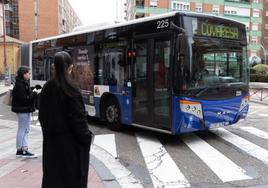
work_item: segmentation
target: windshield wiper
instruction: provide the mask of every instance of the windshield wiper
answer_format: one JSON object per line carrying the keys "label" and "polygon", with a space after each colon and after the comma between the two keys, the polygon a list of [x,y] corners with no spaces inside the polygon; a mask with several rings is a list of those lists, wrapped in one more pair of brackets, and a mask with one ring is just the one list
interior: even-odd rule
{"label": "windshield wiper", "polygon": [[205,87],[201,89],[195,94],[194,93],[194,97],[198,97],[209,89],[213,88],[212,87],[208,86],[206,87]]}
{"label": "windshield wiper", "polygon": [[194,93],[194,97],[198,97],[205,92],[210,89],[218,89],[223,87],[227,88],[225,87],[229,87],[232,86],[228,83],[223,83],[219,84],[213,84],[200,89],[195,95]]}

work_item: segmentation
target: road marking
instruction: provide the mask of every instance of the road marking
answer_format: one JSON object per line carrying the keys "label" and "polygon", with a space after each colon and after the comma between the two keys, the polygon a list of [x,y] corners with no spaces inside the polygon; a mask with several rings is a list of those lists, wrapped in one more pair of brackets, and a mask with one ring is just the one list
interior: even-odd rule
{"label": "road marking", "polygon": [[10,130],[10,127],[17,126],[18,124],[18,122],[16,121],[6,120],[0,119],[0,124],[9,128]]}
{"label": "road marking", "polygon": [[206,142],[197,136],[193,134],[189,134],[191,135],[183,136],[181,137],[182,139],[191,150],[209,167],[223,182],[226,182],[240,180],[252,179],[252,177],[246,175],[244,170],[238,166],[228,158],[226,157],[221,153],[217,150],[215,149]]}
{"label": "road marking", "polygon": [[24,165],[27,162],[24,162],[20,160],[15,160],[11,162],[10,162],[5,165],[1,167],[0,168],[0,178],[1,178],[6,175],[10,173],[20,167]]}
{"label": "road marking", "polygon": [[143,188],[143,186],[141,182],[135,178],[133,174],[120,163],[120,162],[107,152],[99,147],[95,145],[92,145],[90,153],[96,157],[99,160],[109,169],[116,179],[116,180],[120,185],[121,187],[126,188]]}
{"label": "road marking", "polygon": [[256,114],[259,116],[268,117],[268,114]]}
{"label": "road marking", "polygon": [[220,137],[226,141],[239,148],[247,153],[252,156],[262,161],[263,162],[267,165],[268,165],[268,151],[261,147],[238,136],[228,131],[223,128],[219,128],[214,130],[209,130]]}
{"label": "road marking", "polygon": [[240,129],[247,132],[252,134],[256,136],[264,139],[268,139],[268,133],[254,127],[239,127],[239,129]]}
{"label": "road marking", "polygon": [[115,141],[115,137],[114,134],[108,134],[104,135],[96,135],[94,139],[94,144],[100,147],[105,150],[109,153],[115,158],[117,158],[118,157],[116,147]]}
{"label": "road marking", "polygon": [[190,185],[188,181],[184,176],[163,146],[155,137],[150,137],[149,139],[146,135],[136,134],[136,137],[143,156],[148,170],[155,188],[163,187],[168,188],[174,187],[178,188],[185,187],[190,187]]}
{"label": "road marking", "polygon": [[262,108],[255,110],[251,112],[250,110],[249,115],[256,114],[256,113],[265,109],[263,106]]}

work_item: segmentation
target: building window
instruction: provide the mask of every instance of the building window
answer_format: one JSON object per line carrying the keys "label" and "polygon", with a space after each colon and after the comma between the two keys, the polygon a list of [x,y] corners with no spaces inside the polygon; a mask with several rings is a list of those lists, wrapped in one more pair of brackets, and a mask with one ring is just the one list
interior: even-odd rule
{"label": "building window", "polygon": [[157,1],[159,0],[151,0],[150,2],[150,6],[153,7],[157,7]]}
{"label": "building window", "polygon": [[251,9],[249,8],[231,7],[233,6],[225,6],[224,9],[224,14],[231,15],[243,16],[250,17],[251,15]]}
{"label": "building window", "polygon": [[258,43],[258,37],[254,36],[252,36],[251,39],[251,43],[256,44]]}
{"label": "building window", "polygon": [[186,11],[190,10],[190,3],[188,2],[181,2],[173,1],[171,5],[172,5],[171,9],[174,10],[185,10],[183,11],[187,10]]}
{"label": "building window", "polygon": [[268,30],[268,24],[265,24],[265,29]]}
{"label": "building window", "polygon": [[258,24],[252,24],[252,30],[257,31],[258,29]]}
{"label": "building window", "polygon": [[202,12],[202,3],[196,3],[196,6],[195,11],[198,12]]}
{"label": "building window", "polygon": [[259,17],[260,15],[260,10],[258,9],[253,9],[253,17]]}
{"label": "building window", "polygon": [[213,5],[212,12],[214,14],[219,14],[220,9],[219,6],[220,5]]}
{"label": "building window", "polygon": [[136,2],[136,6],[140,6],[144,7],[144,0],[137,0]]}
{"label": "building window", "polygon": [[38,4],[37,0],[35,0],[34,3],[34,11],[37,15],[38,11]]}

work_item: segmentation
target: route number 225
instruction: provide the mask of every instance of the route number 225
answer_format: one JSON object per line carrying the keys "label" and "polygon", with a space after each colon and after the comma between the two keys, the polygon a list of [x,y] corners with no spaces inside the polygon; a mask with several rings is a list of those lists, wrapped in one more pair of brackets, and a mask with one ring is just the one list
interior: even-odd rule
{"label": "route number 225", "polygon": [[160,29],[169,27],[169,19],[164,19],[166,20],[161,20],[157,21],[157,29]]}

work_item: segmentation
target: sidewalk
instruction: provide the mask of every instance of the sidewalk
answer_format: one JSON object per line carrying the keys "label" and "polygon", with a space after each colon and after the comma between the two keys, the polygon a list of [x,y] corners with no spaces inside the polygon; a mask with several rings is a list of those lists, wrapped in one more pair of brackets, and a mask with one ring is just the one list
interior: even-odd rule
{"label": "sidewalk", "polygon": [[[31,126],[31,130],[29,136],[29,145],[32,152],[36,153],[39,157],[36,159],[28,159],[16,158],[15,153],[16,152],[15,145],[15,140],[17,128],[17,122],[15,121],[4,120],[0,119],[0,148],[1,152],[0,159],[0,188],[40,188],[42,180],[42,135],[40,127],[36,127]],[[91,163],[89,169],[88,183],[88,187],[99,188],[116,187],[116,188],[120,187],[118,183],[117,184],[115,180],[112,184],[105,182],[105,176],[110,173],[107,168],[101,166],[100,162],[95,157],[91,155],[90,158]],[[10,89],[14,86],[6,86],[0,83],[0,96],[3,96],[8,89]],[[100,173],[105,175],[99,176]],[[1,100],[1,105],[3,105]]]}
{"label": "sidewalk", "polygon": [[[16,130],[17,122],[13,121],[4,120],[0,120],[0,131],[1,129],[0,138],[0,147],[1,151],[0,162],[0,188],[40,188],[42,180],[42,137],[40,128],[31,127],[31,131],[29,135],[29,142],[30,150],[39,156],[35,159],[28,159],[16,158],[15,153],[16,151],[15,146],[15,142]],[[104,188],[106,187],[102,181],[102,178],[98,174],[93,163],[91,162],[89,169],[88,183],[88,187],[100,188]]]}
{"label": "sidewalk", "polygon": [[13,88],[13,85],[7,86],[5,86],[3,82],[0,82],[0,96],[3,96],[8,90]]}

